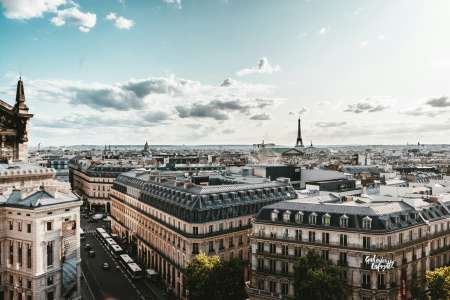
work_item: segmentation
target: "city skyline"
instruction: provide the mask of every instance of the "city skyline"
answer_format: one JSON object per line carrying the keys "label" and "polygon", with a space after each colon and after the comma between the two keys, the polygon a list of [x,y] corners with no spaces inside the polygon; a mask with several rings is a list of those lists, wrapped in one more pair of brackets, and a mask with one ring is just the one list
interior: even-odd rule
{"label": "city skyline", "polygon": [[0,42],[4,45],[0,50],[0,99],[13,105],[17,78],[23,75],[27,105],[36,116],[31,123],[30,145],[105,144],[142,144],[147,140],[154,144],[254,144],[262,140],[293,146],[296,136],[296,119],[301,113],[304,142],[318,144],[380,144],[449,143],[450,105],[448,79],[450,41],[445,38],[450,32],[450,3],[443,1],[426,2],[422,1],[347,1],[336,3],[320,1],[293,1],[280,4],[273,1],[211,1],[207,2],[180,0],[128,1],[76,1],[54,0],[22,1],[0,0]]}

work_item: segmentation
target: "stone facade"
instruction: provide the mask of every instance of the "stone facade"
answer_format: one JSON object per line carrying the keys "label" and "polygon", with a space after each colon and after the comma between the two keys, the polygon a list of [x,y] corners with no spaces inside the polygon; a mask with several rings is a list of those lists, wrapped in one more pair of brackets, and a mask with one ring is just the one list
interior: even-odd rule
{"label": "stone facade", "polygon": [[27,144],[28,142],[28,124],[30,119],[33,115],[29,113],[27,105],[25,103],[25,96],[23,82],[20,78],[17,85],[16,98],[15,106],[12,106],[5,102],[0,100],[0,160],[5,161],[22,160],[26,160],[28,156]]}
{"label": "stone facade", "polygon": [[[414,274],[418,282],[423,284],[425,272],[434,268],[450,264],[450,201],[444,202],[429,198],[423,199],[417,195],[409,199],[389,199],[384,202],[368,202],[358,203],[353,201],[341,203],[339,199],[330,200],[329,204],[323,197],[315,203],[301,202],[305,199],[291,202],[282,202],[262,209],[255,221],[251,237],[251,260],[252,270],[251,283],[248,290],[251,299],[282,299],[294,296],[294,265],[296,260],[310,251],[314,251],[323,257],[342,267],[342,275],[348,284],[348,299],[379,300],[410,299]],[[393,268],[385,270],[374,270],[370,263],[366,263],[366,257],[375,257],[395,261]]]}
{"label": "stone facade", "polygon": [[153,174],[149,172],[132,171],[121,175],[116,179],[110,195],[112,200],[111,221],[112,231],[124,238],[132,245],[133,252],[139,257],[141,263],[146,267],[156,269],[161,275],[168,288],[181,298],[186,298],[186,290],[183,281],[183,271],[189,261],[197,254],[201,252],[211,255],[219,255],[222,259],[239,258],[245,261],[249,260],[249,245],[248,236],[250,232],[252,219],[263,205],[291,198],[294,194],[291,186],[284,182],[264,182],[250,184],[234,182],[222,185],[196,185],[188,181],[177,180],[174,174]]}

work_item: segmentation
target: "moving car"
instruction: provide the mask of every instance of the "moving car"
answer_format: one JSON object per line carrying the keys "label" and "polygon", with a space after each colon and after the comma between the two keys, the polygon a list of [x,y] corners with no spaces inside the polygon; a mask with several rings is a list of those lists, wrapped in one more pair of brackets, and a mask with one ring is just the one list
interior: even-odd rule
{"label": "moving car", "polygon": [[95,257],[95,251],[94,250],[90,250],[89,252],[89,256],[91,257]]}
{"label": "moving car", "polygon": [[105,270],[109,270],[110,269],[110,265],[106,262],[104,262],[102,268]]}

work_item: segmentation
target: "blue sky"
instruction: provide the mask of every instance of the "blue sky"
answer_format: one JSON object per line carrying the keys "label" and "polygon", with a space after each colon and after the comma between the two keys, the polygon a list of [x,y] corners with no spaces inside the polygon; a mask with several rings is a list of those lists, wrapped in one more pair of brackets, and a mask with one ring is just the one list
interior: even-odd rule
{"label": "blue sky", "polygon": [[289,145],[295,142],[296,118],[300,112],[303,118],[304,140],[312,140],[314,144],[381,144],[415,142],[419,139],[424,143],[450,143],[450,106],[448,76],[450,69],[450,1],[331,1],[311,0],[307,1],[163,0],[0,0],[0,98],[11,103],[14,96],[14,85],[20,73],[24,78],[28,104],[35,116],[32,122],[31,143],[47,145],[90,144],[139,144],[147,140],[156,144],[254,143],[263,140]]}

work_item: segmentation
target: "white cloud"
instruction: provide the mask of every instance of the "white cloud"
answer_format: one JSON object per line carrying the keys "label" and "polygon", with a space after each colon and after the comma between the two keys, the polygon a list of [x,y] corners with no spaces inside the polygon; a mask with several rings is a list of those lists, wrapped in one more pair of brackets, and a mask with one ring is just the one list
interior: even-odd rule
{"label": "white cloud", "polygon": [[65,0],[0,0],[0,2],[3,6],[5,10],[4,14],[7,18],[14,19],[29,19],[43,16],[43,14],[50,12],[55,12],[62,5],[66,4],[68,2]]}
{"label": "white cloud", "polygon": [[383,34],[379,34],[381,35],[378,35],[377,39],[381,41],[384,40],[385,40],[385,36]]}
{"label": "white cloud", "polygon": [[329,31],[329,27],[323,27],[318,31],[319,35],[324,35],[328,33]]}
{"label": "white cloud", "polygon": [[117,28],[119,29],[123,29],[127,30],[134,26],[134,21],[130,19],[126,19],[125,17],[119,16],[115,13],[111,12],[106,17],[106,19],[112,21]]}
{"label": "white cloud", "polygon": [[72,23],[78,26],[78,29],[83,32],[89,32],[96,24],[96,14],[88,12],[83,12],[77,7],[73,7],[57,11],[55,17],[51,18],[51,23],[57,26],[61,26],[67,23]]}
{"label": "white cloud", "polygon": [[261,57],[263,58],[259,59],[258,63],[256,66],[249,68],[245,68],[238,71],[236,73],[237,76],[244,76],[254,74],[271,74],[280,71],[281,69],[279,65],[271,65],[266,57]]}
{"label": "white cloud", "polygon": [[168,4],[173,5],[179,9],[183,8],[182,7],[182,1],[180,0],[164,0],[162,1]]}
{"label": "white cloud", "polygon": [[364,48],[368,46],[369,45],[369,41],[365,40],[365,41],[360,42],[360,47]]}

